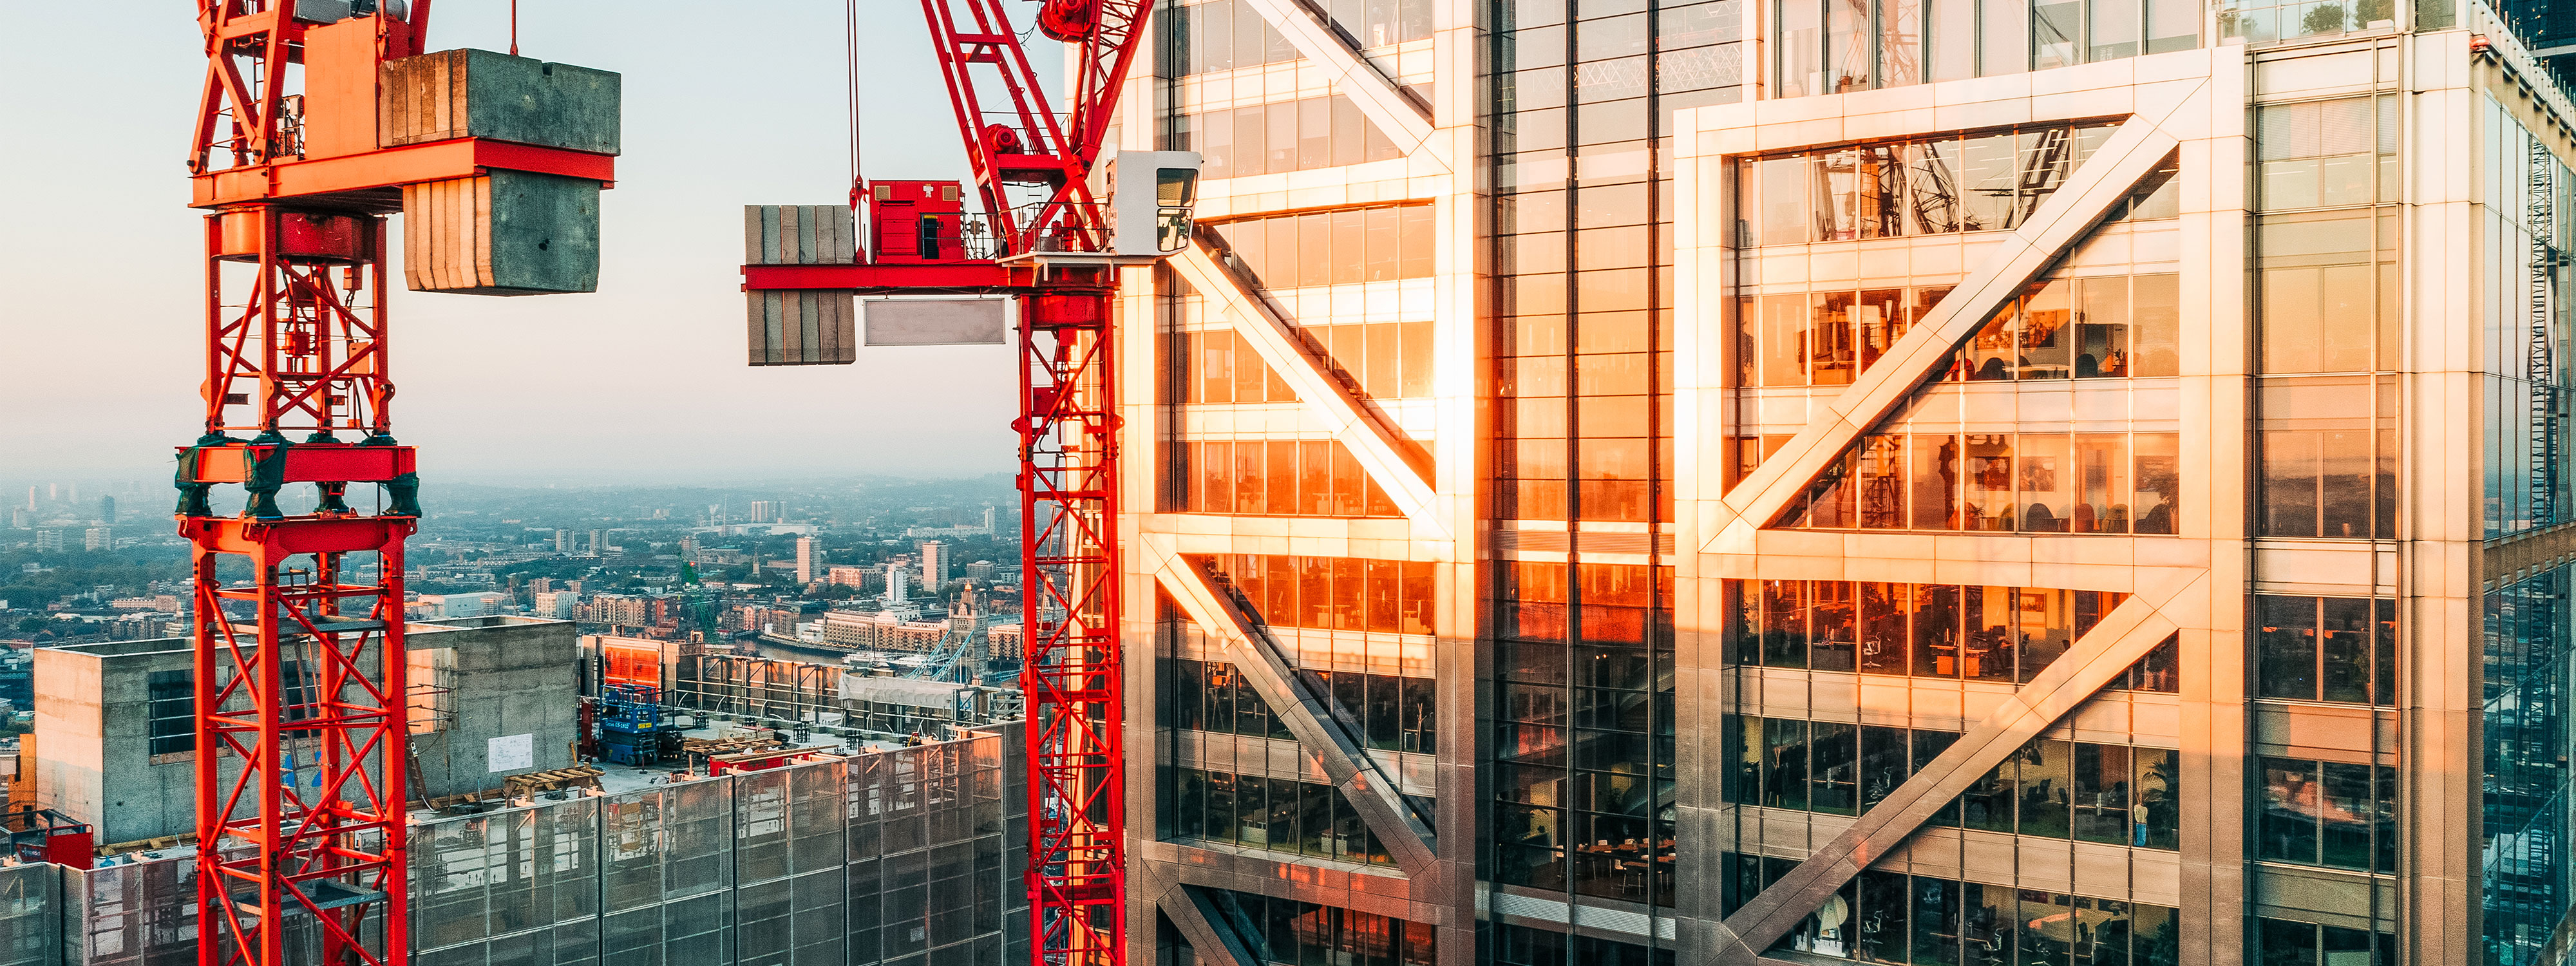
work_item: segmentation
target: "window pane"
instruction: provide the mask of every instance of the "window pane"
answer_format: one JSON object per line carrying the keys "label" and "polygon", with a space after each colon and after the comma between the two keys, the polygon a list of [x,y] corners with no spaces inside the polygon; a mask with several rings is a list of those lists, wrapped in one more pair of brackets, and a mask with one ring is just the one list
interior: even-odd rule
{"label": "window pane", "polygon": [[1960,455],[1958,437],[1944,434],[1914,434],[1908,437],[1912,451],[1909,468],[1912,479],[1912,525],[1914,529],[1947,530],[1959,529],[1957,516],[1960,497]]}
{"label": "window pane", "polygon": [[2077,533],[2125,534],[2129,529],[2130,460],[2127,453],[2129,436],[2118,433],[2081,433],[2074,437],[2074,466],[2078,476],[2071,530]]}
{"label": "window pane", "polygon": [[1924,39],[1927,80],[1936,82],[1966,78],[1973,75],[1975,55],[1975,0],[1930,0],[1930,15]]}
{"label": "window pane", "polygon": [[2135,532],[2141,534],[2176,534],[2179,496],[2179,441],[2176,433],[2138,433],[2132,438],[2135,455]]}
{"label": "window pane", "polygon": [[1860,630],[1860,670],[1866,673],[1901,675],[1907,674],[1907,619],[1911,608],[1910,591],[1912,585],[1899,583],[1866,582],[1859,584]]}
{"label": "window pane", "polygon": [[2132,816],[2135,835],[2132,842],[2140,847],[2170,850],[2178,849],[2178,798],[2176,787],[2178,753],[2172,749],[2133,748],[2137,771]]}
{"label": "window pane", "polygon": [[1876,74],[1879,87],[1903,86],[1920,82],[1923,37],[1922,0],[1882,0],[1879,6],[1878,66]]}
{"label": "window pane", "polygon": [[[1972,136],[1964,139],[1961,170],[1966,189],[1961,205],[1965,210],[1961,228],[1968,231],[2007,229],[2013,227],[2017,201],[2022,195],[2014,134],[2003,133]],[[2018,8],[2008,3],[1988,3],[1985,8],[1990,14],[1999,8]],[[1996,74],[1989,60],[1987,74]],[[1995,39],[1990,31],[1985,38],[1990,42]]]}
{"label": "window pane", "polygon": [[1965,966],[2008,966],[2014,962],[2014,918],[2017,904],[2013,888],[1967,882],[1964,886],[1963,944],[1965,948]]}
{"label": "window pane", "polygon": [[2322,763],[2321,805],[2319,812],[2321,831],[2321,863],[2331,867],[2365,870],[2370,867],[2372,855],[2371,835],[2377,808],[2373,800],[2372,769],[2368,764]]}
{"label": "window pane", "polygon": [[2138,275],[2133,279],[2135,375],[2144,377],[2177,375],[2179,368],[2179,276],[2174,274]]}
{"label": "window pane", "polygon": [[1962,821],[1965,828],[2010,834],[2013,830],[2017,770],[2020,756],[2016,754],[2001,763],[1971,784],[1960,797],[1964,808]]}
{"label": "window pane", "polygon": [[1997,76],[2022,72],[2027,67],[2025,16],[2026,9],[2022,4],[2009,2],[1986,2],[1981,5],[1980,53],[1978,67],[1980,76]]}
{"label": "window pane", "polygon": [[2089,21],[2086,26],[2090,36],[2086,57],[2087,63],[2137,56],[2140,52],[2141,16],[2137,0],[2092,0]]}
{"label": "window pane", "polygon": [[2018,437],[2017,499],[2023,508],[2021,530],[2028,532],[2067,532],[2072,501],[2071,489],[2075,481],[2070,453],[2071,440],[2068,436],[2053,434],[2026,434]]}
{"label": "window pane", "polygon": [[2081,23],[2081,3],[2077,2],[2034,3],[2032,25],[2034,45],[2032,63],[2033,69],[2051,69],[2079,63],[2077,45]]}
{"label": "window pane", "polygon": [[1960,677],[1958,645],[1959,623],[1959,587],[1951,585],[1918,585],[1913,588],[1913,602],[1911,635],[1912,673],[1916,676],[1955,678]]}
{"label": "window pane", "polygon": [[2318,863],[2318,813],[2323,804],[2316,763],[2289,759],[2263,758],[2261,762],[2260,808],[2257,854],[2259,858],[2307,864]]}
{"label": "window pane", "polygon": [[2014,378],[2018,357],[2016,328],[2022,302],[2017,299],[1999,308],[1969,340],[1962,351],[1962,370],[1969,381],[2000,381]]}
{"label": "window pane", "polygon": [[[1766,159],[1760,163],[1759,182],[1759,223],[1761,243],[1767,245],[1800,244],[1811,240],[1812,224],[1808,219],[1810,168],[1806,155],[1792,155]],[[1788,7],[1813,6],[1800,0],[1789,0]]]}
{"label": "window pane", "polygon": [[2069,834],[2069,791],[2071,779],[2071,742],[2043,740],[2033,742],[2022,751],[2019,775],[2018,827],[2020,834],[2052,838],[2066,838]]}
{"label": "window pane", "polygon": [[1806,581],[1763,581],[1762,586],[1762,663],[1768,667],[1803,668],[1807,665],[1806,642]]}
{"label": "window pane", "polygon": [[1853,671],[1856,646],[1854,583],[1849,581],[1816,581],[1811,583],[1810,668],[1821,671]]}
{"label": "window pane", "polygon": [[1763,786],[1763,805],[1770,807],[1803,810],[1807,804],[1807,766],[1806,721],[1765,718],[1763,722],[1767,763]]}
{"label": "window pane", "polygon": [[1968,586],[1963,589],[1963,608],[1967,645],[1963,671],[1968,678],[2012,682],[2015,674],[2014,652],[2018,621],[2018,597],[2015,588],[1994,586]]}
{"label": "window pane", "polygon": [[1761,384],[1767,386],[1794,386],[1807,384],[1806,369],[1810,295],[1775,295],[1762,298],[1763,323],[1760,333]]}
{"label": "window pane", "polygon": [[2317,660],[2317,598],[2288,596],[2258,596],[2259,643],[2258,692],[2263,697],[2303,700],[2318,699]]}
{"label": "window pane", "polygon": [[1811,727],[1811,809],[1818,812],[1849,815],[1857,814],[1859,798],[1859,738],[1857,725],[1832,722],[1812,722]]}
{"label": "window pane", "polygon": [[1855,918],[1855,954],[1860,961],[1874,963],[1905,963],[1908,959],[1908,914],[1910,901],[1907,877],[1903,874],[1866,869],[1857,877],[1859,902]]}
{"label": "window pane", "polygon": [[2372,601],[2368,599],[2324,598],[2318,620],[2319,630],[2317,643],[2320,659],[2319,681],[2322,700],[2365,704],[2371,701]]}
{"label": "window pane", "polygon": [[2076,840],[2119,845],[2137,844],[2132,827],[2129,795],[2132,766],[2130,750],[2127,746],[2078,743],[2073,748],[2073,836]]}
{"label": "window pane", "polygon": [[[1945,140],[1906,144],[1901,148],[1906,182],[1914,188],[1908,193],[1907,234],[1936,234],[1961,230],[1966,213],[1959,201],[1959,142]],[[1946,0],[1957,4],[1951,9],[1964,13],[1970,0]]]}
{"label": "window pane", "polygon": [[2078,279],[2077,311],[2078,329],[2074,339],[2075,358],[2073,375],[2077,378],[2120,377],[2129,375],[2129,278]]}
{"label": "window pane", "polygon": [[2029,683],[2065,652],[2073,640],[2072,615],[2073,592],[2061,590],[2024,588],[2018,592],[2021,606],[2019,653],[2019,682]]}
{"label": "window pane", "polygon": [[1870,73],[1875,61],[1871,48],[1870,0],[1827,0],[1829,69],[1834,77],[1832,92],[1838,93],[1874,88]]}
{"label": "window pane", "polygon": [[1963,518],[1966,530],[2005,532],[2015,531],[2017,519],[2012,434],[1965,434],[1965,467],[1967,478],[1964,490],[1965,508]]}
{"label": "window pane", "polygon": [[[1774,39],[1777,49],[1778,75],[1775,80],[1781,98],[1827,93],[1822,60],[1825,42],[1822,22],[1824,4],[1821,0],[1781,0],[1777,8],[1777,33]],[[1786,239],[1766,233],[1772,244],[1783,243]]]}
{"label": "window pane", "polygon": [[1959,883],[1931,877],[1915,877],[1910,880],[1911,902],[1912,963],[1916,966],[1957,966],[1960,953],[1961,887]]}

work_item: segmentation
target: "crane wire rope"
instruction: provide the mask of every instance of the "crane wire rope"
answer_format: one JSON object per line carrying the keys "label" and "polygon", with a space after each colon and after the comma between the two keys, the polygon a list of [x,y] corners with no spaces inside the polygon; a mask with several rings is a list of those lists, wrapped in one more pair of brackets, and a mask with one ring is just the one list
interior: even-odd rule
{"label": "crane wire rope", "polygon": [[850,137],[850,167],[851,175],[850,202],[855,218],[861,206],[861,194],[865,191],[861,164],[862,146],[857,67],[857,0],[845,0],[845,69],[847,80],[845,95]]}

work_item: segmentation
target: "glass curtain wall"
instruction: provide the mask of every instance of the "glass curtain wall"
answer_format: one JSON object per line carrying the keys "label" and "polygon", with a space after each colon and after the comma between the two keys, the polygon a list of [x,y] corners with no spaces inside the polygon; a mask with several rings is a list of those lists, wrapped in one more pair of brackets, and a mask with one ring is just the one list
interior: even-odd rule
{"label": "glass curtain wall", "polygon": [[1495,335],[1498,399],[1492,512],[1504,525],[1643,535],[1643,565],[1528,561],[1496,562],[1500,719],[1492,745],[1498,764],[1495,845],[1487,875],[1504,885],[1651,907],[1673,903],[1671,570],[1655,555],[1671,516],[1669,174],[1656,159],[1673,110],[1740,98],[1742,0],[1498,0],[1494,9]]}
{"label": "glass curtain wall", "polygon": [[2255,251],[2258,480],[2257,533],[2273,537],[2386,539],[2396,536],[2396,346],[2399,106],[2396,97],[2381,95],[2260,106],[2255,109]]}
{"label": "glass curtain wall", "polygon": [[2570,802],[2568,693],[2572,650],[2576,650],[2576,619],[2567,602],[2576,588],[2576,566],[2562,566],[2485,594],[2483,759],[2484,763],[2482,878],[2484,961],[2497,966],[2527,966],[2547,960],[2557,928],[2571,907],[2570,864],[2565,849]]}
{"label": "glass curtain wall", "polygon": [[2557,293],[2566,280],[2565,253],[2576,236],[2576,178],[2498,103],[2482,99],[2488,143],[2481,145],[2483,208],[2480,229],[2494,254],[2483,285],[2496,296],[2485,301],[2483,379],[2485,426],[2485,527],[2488,538],[2513,534],[2569,520],[2570,491],[2563,467],[2566,445],[2565,416],[2554,415],[2565,405],[2569,306]]}

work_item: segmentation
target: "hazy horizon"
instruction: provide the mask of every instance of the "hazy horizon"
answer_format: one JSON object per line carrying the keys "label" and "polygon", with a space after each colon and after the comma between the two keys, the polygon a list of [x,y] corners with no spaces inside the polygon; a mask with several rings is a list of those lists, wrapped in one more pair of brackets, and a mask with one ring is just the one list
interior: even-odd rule
{"label": "hazy horizon", "polygon": [[[557,484],[656,483],[874,474],[917,478],[972,477],[1012,468],[1013,353],[1002,347],[863,350],[856,365],[752,369],[743,363],[740,207],[747,203],[830,203],[846,198],[849,171],[840,4],[762,4],[759,16],[709,16],[701,3],[569,1],[521,5],[521,54],[623,74],[624,149],[616,189],[603,195],[603,254],[598,294],[512,298],[393,293],[396,435],[419,448],[427,482]],[[0,274],[13,296],[1,319],[0,480],[167,480],[173,449],[201,432],[202,254],[182,160],[205,66],[197,24],[176,7],[109,19],[83,8],[22,4],[0,8],[0,35],[92,37],[92,43],[27,45],[11,61],[22,87],[82,93],[10,100],[13,129],[51,132],[66,151],[14,153],[0,163],[15,191],[9,229],[0,233]],[[960,177],[965,168],[917,8],[868,10],[860,55],[889,96],[871,102],[865,124],[871,177]],[[506,2],[454,0],[437,5],[429,47],[507,49]]]}

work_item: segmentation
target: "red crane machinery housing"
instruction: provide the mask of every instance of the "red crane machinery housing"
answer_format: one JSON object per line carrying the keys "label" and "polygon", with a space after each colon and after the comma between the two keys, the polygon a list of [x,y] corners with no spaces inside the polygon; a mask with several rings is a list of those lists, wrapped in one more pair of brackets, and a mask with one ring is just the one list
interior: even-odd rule
{"label": "red crane machinery housing", "polygon": [[[385,215],[407,210],[406,268],[413,289],[495,294],[590,290],[596,275],[596,192],[614,177],[616,76],[472,50],[421,55],[430,0],[199,0],[197,10],[209,63],[189,159],[193,206],[206,209],[204,433],[178,452],[178,531],[192,541],[199,963],[206,964],[399,964],[407,961],[403,549],[419,518],[414,451],[392,435]],[[555,116],[494,117],[486,88],[516,79],[541,113],[572,86],[606,87],[606,112],[569,127],[591,140],[572,147],[524,131]],[[529,200],[589,202],[586,245],[580,219],[494,231],[492,213]],[[314,483],[318,502],[290,511],[280,493],[287,483]],[[238,483],[246,493],[239,513],[216,512],[212,489]]]}
{"label": "red crane machinery housing", "polygon": [[[853,184],[852,201],[867,201],[869,245],[828,242],[848,216],[789,207],[751,211],[746,275],[752,364],[847,363],[855,340],[855,296],[1005,295],[1018,301],[1020,488],[1030,789],[1033,959],[1040,964],[1123,966],[1126,934],[1121,617],[1114,301],[1119,267],[1151,263],[1187,244],[1198,160],[1188,152],[1130,152],[1099,163],[1117,96],[1146,33],[1147,0],[1044,0],[1036,26],[1069,47],[1070,111],[1055,115],[1000,0],[922,0],[983,212],[968,213],[956,182],[880,181]],[[872,301],[870,310],[945,318],[936,301]],[[872,337],[878,343],[939,341]]]}

